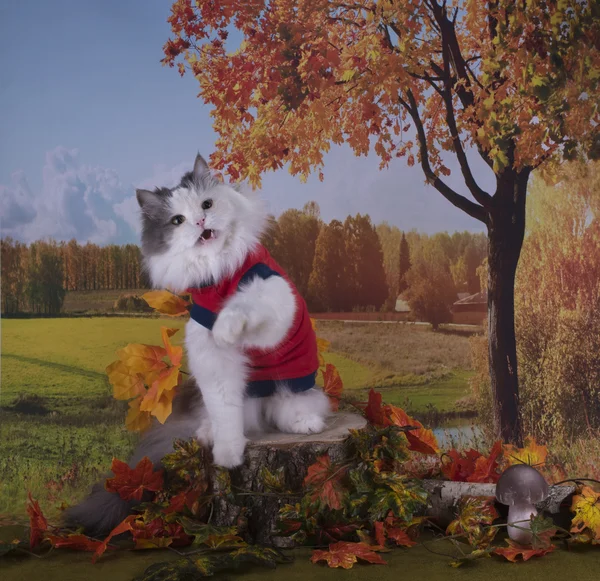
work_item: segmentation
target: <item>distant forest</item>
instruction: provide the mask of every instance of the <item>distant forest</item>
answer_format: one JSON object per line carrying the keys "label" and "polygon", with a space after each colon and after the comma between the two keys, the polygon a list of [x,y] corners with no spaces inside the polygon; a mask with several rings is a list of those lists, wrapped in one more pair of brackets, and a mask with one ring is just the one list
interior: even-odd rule
{"label": "distant forest", "polygon": [[[466,232],[440,233],[430,236],[413,231],[403,232],[385,222],[375,226],[367,215],[348,216],[344,222],[333,220],[328,224],[321,221],[319,207],[315,202],[310,202],[301,210],[291,209],[272,219],[262,242],[288,274],[313,311],[393,310],[398,294],[405,293],[408,299],[417,300],[418,288],[425,288],[434,300],[452,304],[458,292],[474,293],[479,291],[478,269],[487,253],[485,235]],[[75,291],[132,289],[148,288],[148,281],[142,270],[140,248],[134,244],[101,246],[90,243],[43,241],[26,244],[7,238],[1,240],[1,257],[2,313],[31,312],[41,314],[52,314],[60,312],[66,292]],[[441,291],[445,298],[436,297]]]}

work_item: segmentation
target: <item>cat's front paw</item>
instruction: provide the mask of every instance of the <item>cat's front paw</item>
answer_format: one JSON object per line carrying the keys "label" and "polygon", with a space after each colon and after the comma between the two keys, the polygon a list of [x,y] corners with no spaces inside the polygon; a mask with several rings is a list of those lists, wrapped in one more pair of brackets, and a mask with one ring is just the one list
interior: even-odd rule
{"label": "cat's front paw", "polygon": [[224,309],[219,315],[216,320],[212,330],[213,338],[216,344],[221,347],[226,347],[234,345],[240,342],[243,334],[248,324],[248,318],[245,313],[238,309]]}
{"label": "cat's front paw", "polygon": [[322,432],[325,428],[325,421],[322,416],[314,413],[306,413],[302,414],[299,414],[283,427],[282,431],[299,434],[305,434],[305,435]]}
{"label": "cat's front paw", "polygon": [[244,462],[245,439],[237,440],[221,442],[215,442],[213,449],[213,459],[215,464],[227,468],[234,468],[243,464]]}

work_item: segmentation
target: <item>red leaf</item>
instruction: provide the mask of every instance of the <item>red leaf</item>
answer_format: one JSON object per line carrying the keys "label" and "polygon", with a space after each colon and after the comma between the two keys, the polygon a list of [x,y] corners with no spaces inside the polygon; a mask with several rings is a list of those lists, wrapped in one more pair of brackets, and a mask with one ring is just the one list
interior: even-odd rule
{"label": "red leaf", "polygon": [[475,466],[477,459],[483,456],[477,451],[472,449],[459,453],[457,450],[453,449],[443,455],[442,460],[441,471],[447,479],[453,481],[466,482],[469,477],[475,472]]}
{"label": "red leaf", "polygon": [[141,500],[144,490],[147,490],[156,492],[161,490],[163,486],[163,469],[153,473],[153,466],[148,457],[144,457],[133,470],[126,463],[114,458],[111,468],[116,477],[106,480],[105,487],[109,492],[118,493],[123,500]]}
{"label": "red leaf", "polygon": [[500,477],[500,474],[497,469],[499,464],[498,459],[503,454],[503,446],[501,441],[497,441],[491,449],[489,457],[481,456],[475,460],[474,472],[466,478],[468,482],[484,483],[496,483]]}
{"label": "red leaf", "polygon": [[95,563],[100,556],[107,550],[108,544],[113,537],[122,533],[133,530],[132,523],[137,517],[137,515],[131,515],[126,517],[123,521],[112,530],[106,538],[97,548],[92,558],[92,563]]}
{"label": "red leaf", "polygon": [[399,427],[414,426],[417,428],[406,433],[409,444],[409,449],[413,451],[425,454],[437,454],[439,451],[438,441],[432,431],[425,428],[419,421],[412,418],[401,408],[391,405],[385,405],[384,411],[390,423]]}
{"label": "red leaf", "polygon": [[30,492],[28,492],[27,512],[30,518],[30,547],[33,548],[39,544],[44,537],[44,533],[48,530],[48,523],[41,510],[38,501],[33,499]]}
{"label": "red leaf", "polygon": [[94,540],[82,534],[70,534],[66,536],[52,535],[48,534],[47,537],[54,548],[66,548],[81,551],[96,551],[103,545],[102,541]]}
{"label": "red leaf", "polygon": [[385,546],[385,532],[384,523],[380,521],[374,523],[374,527],[375,539],[376,543],[381,546]]}
{"label": "red leaf", "polygon": [[343,383],[335,366],[327,362],[325,370],[322,371],[324,384],[323,390],[329,397],[331,406],[334,412],[338,410],[339,402],[343,389]]}
{"label": "red leaf", "polygon": [[322,560],[326,561],[330,568],[341,567],[346,569],[350,569],[357,562],[357,558],[373,564],[387,564],[378,554],[374,552],[370,546],[362,542],[349,542],[339,541],[341,542],[329,545],[329,551],[319,550],[315,550],[311,558],[311,562],[315,563]]}
{"label": "red leaf", "polygon": [[341,500],[344,493],[341,483],[341,479],[345,473],[345,468],[341,469],[336,466],[332,466],[328,453],[318,457],[316,462],[308,468],[308,472],[303,485],[314,489],[314,498],[318,498],[326,505],[333,509],[340,509],[342,505]]}
{"label": "red leaf", "polygon": [[390,423],[386,416],[382,407],[382,398],[381,394],[373,389],[371,389],[369,393],[369,399],[365,411],[366,416],[369,422],[378,427],[386,426],[390,425]]}
{"label": "red leaf", "polygon": [[393,540],[398,546],[411,547],[416,545],[417,543],[412,540],[409,536],[405,530],[398,528],[388,528],[386,532],[389,539]]}
{"label": "red leaf", "polygon": [[523,561],[526,561],[535,556],[542,556],[552,552],[556,547],[552,544],[545,547],[537,548],[522,546],[507,538],[506,542],[510,546],[506,547],[499,547],[494,550],[494,554],[501,556],[512,562],[517,562],[520,555]]}

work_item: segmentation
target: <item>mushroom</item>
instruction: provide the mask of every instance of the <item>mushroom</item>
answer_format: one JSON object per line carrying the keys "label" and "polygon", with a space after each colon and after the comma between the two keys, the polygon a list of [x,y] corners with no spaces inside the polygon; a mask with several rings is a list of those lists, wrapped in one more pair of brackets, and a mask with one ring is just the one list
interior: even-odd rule
{"label": "mushroom", "polygon": [[548,485],[542,475],[534,467],[524,464],[516,464],[506,469],[500,477],[496,486],[496,498],[501,504],[509,505],[508,520],[508,534],[511,539],[521,544],[530,544],[533,535],[530,530],[531,518],[538,514],[535,504],[540,503],[548,497],[549,493]]}

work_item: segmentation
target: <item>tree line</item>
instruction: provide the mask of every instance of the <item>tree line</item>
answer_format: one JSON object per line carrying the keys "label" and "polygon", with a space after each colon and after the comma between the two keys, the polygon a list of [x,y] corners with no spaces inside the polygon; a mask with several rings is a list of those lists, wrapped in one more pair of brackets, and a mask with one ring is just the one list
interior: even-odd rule
{"label": "tree line", "polygon": [[92,243],[80,244],[73,240],[68,242],[38,241],[28,245],[14,240],[8,237],[1,240],[1,257],[2,313],[32,312],[38,314],[54,314],[60,312],[66,291],[143,288],[148,286],[141,268],[141,255],[139,247],[133,244],[101,246]]}
{"label": "tree line", "polygon": [[[277,218],[271,217],[262,242],[286,271],[313,312],[393,311],[399,294],[403,292],[418,317],[436,324],[449,320],[451,306],[459,292],[475,293],[480,289],[476,270],[485,257],[485,236],[466,232],[428,236],[414,231],[404,232],[386,223],[374,225],[368,215],[349,216],[343,221],[322,222],[317,202],[310,202],[301,209],[288,209]],[[29,245],[7,238],[2,240],[2,313],[34,312],[42,315],[60,312],[66,291],[109,290],[147,288],[149,284],[142,271],[140,248],[134,244],[101,246],[90,243],[39,241]]]}

